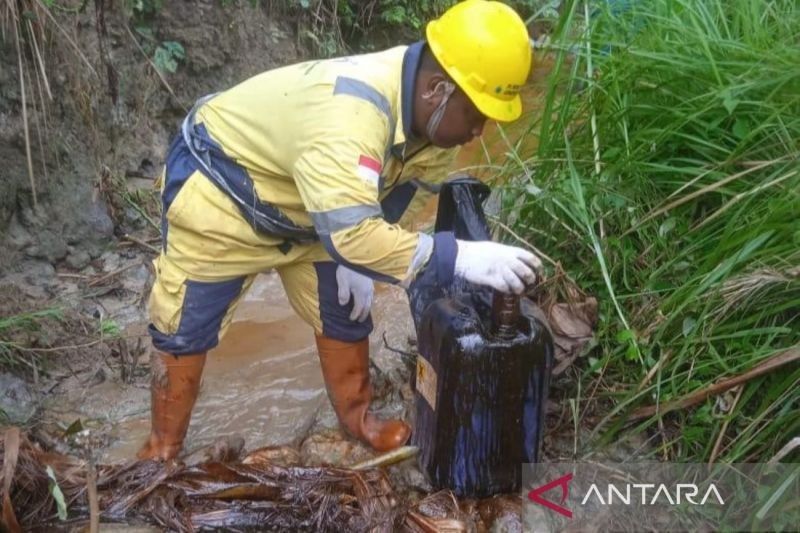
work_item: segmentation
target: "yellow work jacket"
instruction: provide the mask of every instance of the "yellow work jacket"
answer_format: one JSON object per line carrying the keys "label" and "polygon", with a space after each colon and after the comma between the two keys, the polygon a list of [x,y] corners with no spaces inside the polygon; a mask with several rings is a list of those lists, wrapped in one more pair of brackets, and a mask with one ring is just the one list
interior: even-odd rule
{"label": "yellow work jacket", "polygon": [[451,277],[456,245],[451,236],[437,238],[403,229],[397,223],[410,203],[418,207],[445,177],[456,150],[442,149],[411,139],[410,126],[415,78],[424,42],[370,54],[301,63],[265,72],[213,97],[198,110],[196,124],[203,124],[211,137],[231,159],[248,172],[259,200],[272,204],[299,226],[313,226],[333,259],[381,281],[406,282],[430,261],[435,248],[449,256],[437,259],[443,283]]}

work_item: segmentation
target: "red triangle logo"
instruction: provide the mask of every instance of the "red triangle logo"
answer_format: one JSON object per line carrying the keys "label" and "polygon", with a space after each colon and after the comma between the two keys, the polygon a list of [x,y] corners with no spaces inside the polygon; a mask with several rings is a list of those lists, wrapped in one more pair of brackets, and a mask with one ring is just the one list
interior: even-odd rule
{"label": "red triangle logo", "polygon": [[[563,506],[569,494],[569,482],[573,479],[573,474],[569,473],[554,480],[546,484],[532,490],[528,494],[529,500],[544,506],[568,518],[572,518],[573,514],[569,509]],[[542,494],[558,486],[562,489],[560,504],[555,503],[542,497]]]}

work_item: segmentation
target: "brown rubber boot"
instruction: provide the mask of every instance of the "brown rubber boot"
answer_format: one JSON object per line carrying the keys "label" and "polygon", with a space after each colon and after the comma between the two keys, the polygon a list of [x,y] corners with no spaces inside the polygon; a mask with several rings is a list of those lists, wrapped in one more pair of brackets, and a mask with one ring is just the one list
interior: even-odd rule
{"label": "brown rubber boot", "polygon": [[329,396],[340,423],[355,437],[378,451],[388,451],[405,444],[411,433],[410,427],[402,420],[381,420],[368,412],[372,396],[369,378],[369,349],[368,338],[355,342],[345,342],[332,339],[318,334],[316,340],[324,379]]}
{"label": "brown rubber boot", "polygon": [[158,459],[166,461],[175,458],[181,450],[189,424],[193,407],[199,391],[202,373],[206,357],[205,353],[175,356],[161,352],[153,352],[151,360],[151,432],[148,440],[137,454],[138,459]]}

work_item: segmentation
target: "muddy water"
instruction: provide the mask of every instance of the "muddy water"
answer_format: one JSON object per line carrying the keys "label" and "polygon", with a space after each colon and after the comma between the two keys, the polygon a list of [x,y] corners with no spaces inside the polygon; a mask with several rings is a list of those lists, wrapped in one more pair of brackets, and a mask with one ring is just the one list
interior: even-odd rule
{"label": "muddy water", "polygon": [[233,323],[219,347],[210,353],[206,369],[202,393],[194,412],[190,438],[192,444],[199,445],[212,441],[221,435],[240,434],[251,445],[273,445],[286,443],[305,433],[314,421],[315,414],[323,397],[324,388],[315,350],[312,330],[292,312],[276,274],[260,276],[239,307]]}
{"label": "muddy water", "polygon": [[[276,274],[261,275],[239,306],[230,329],[218,348],[210,353],[204,375],[201,393],[195,408],[186,444],[189,451],[208,444],[222,436],[235,434],[244,437],[247,448],[295,442],[303,436],[314,423],[319,410],[327,401],[311,330],[291,310]],[[515,124],[503,126],[488,125],[481,139],[477,139],[460,150],[453,172],[464,170],[491,183],[508,155],[510,147],[521,138],[525,153],[532,154],[537,138],[527,131],[537,112],[550,64],[541,60],[524,92],[525,116]],[[372,336],[373,359],[392,367],[395,356],[383,348],[382,336],[385,331],[394,347],[405,348],[405,340],[413,331],[404,293],[396,288],[378,289],[373,310],[377,333]],[[111,445],[105,450],[102,460],[108,462],[131,458],[148,434],[149,425],[149,400],[145,390],[121,400],[131,405],[114,425]],[[435,202],[425,208],[417,226],[430,225],[435,218]],[[100,401],[121,401],[114,395],[126,393],[117,389],[102,392]]]}
{"label": "muddy water", "polygon": [[[324,398],[324,388],[315,350],[312,330],[292,312],[276,273],[259,276],[238,307],[232,324],[220,345],[210,352],[204,372],[200,395],[195,409],[186,443],[187,451],[206,445],[223,436],[236,435],[243,436],[248,447],[288,443],[303,435],[313,423],[320,403]],[[150,414],[145,411],[140,416],[130,417],[118,424],[116,440],[106,452],[104,461],[121,460],[132,456],[148,434]]]}
{"label": "muddy water", "polygon": [[287,443],[305,434],[314,421],[316,411],[323,396],[323,385],[309,329],[294,317],[271,323],[243,322],[234,324],[229,332],[230,340],[212,353],[206,372],[202,394],[194,413],[190,442],[195,446],[207,443],[222,435],[239,434],[248,444],[273,445]]}
{"label": "muddy water", "polygon": [[[195,407],[186,443],[187,452],[208,445],[223,436],[238,435],[244,438],[247,448],[299,442],[315,422],[319,409],[328,402],[317,358],[312,330],[291,309],[277,274],[260,275],[237,309],[232,325],[218,347],[209,353],[198,402]],[[114,425],[111,437],[112,441],[101,457],[102,462],[113,462],[131,458],[148,435],[149,427],[148,397],[140,393],[133,398],[120,386],[106,390],[97,388],[91,392],[92,402],[125,402],[137,405],[126,411]],[[383,347],[384,332],[391,346],[405,347],[405,342],[413,328],[403,291],[393,287],[377,290],[373,309],[376,331],[372,338],[372,352],[386,371],[395,366],[394,356]],[[92,416],[91,412],[79,410],[70,416]],[[121,400],[118,395],[129,395]],[[327,425],[336,425],[333,419]]]}

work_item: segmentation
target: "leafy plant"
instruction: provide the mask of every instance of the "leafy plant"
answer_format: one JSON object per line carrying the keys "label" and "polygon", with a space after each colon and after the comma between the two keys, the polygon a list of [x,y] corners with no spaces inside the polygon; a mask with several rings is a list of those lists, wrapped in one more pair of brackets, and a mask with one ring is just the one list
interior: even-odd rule
{"label": "leafy plant", "polygon": [[126,4],[133,13],[135,17],[141,17],[152,16],[160,10],[163,4],[163,0],[126,0]]}
{"label": "leafy plant", "polygon": [[[587,405],[611,406],[601,414],[595,433],[607,443],[625,429],[655,435],[662,456],[696,460],[765,460],[800,429],[800,370],[796,366],[749,381],[724,406],[714,395],[694,409],[648,417],[636,427],[625,424],[637,406],[662,405],[703,390],[720,379],[742,374],[779,353],[798,349],[800,342],[800,164],[800,81],[795,67],[800,61],[796,30],[800,27],[800,11],[794,1],[710,0],[656,0],[586,4],[567,0],[553,41],[554,69],[538,114],[502,168],[507,179],[505,211],[514,229],[561,262],[571,278],[602,301],[596,364],[582,374],[582,390],[597,390]],[[679,437],[665,428],[665,420],[685,430]],[[537,144],[536,153],[522,152],[522,146]]]}
{"label": "leafy plant", "polygon": [[59,308],[50,308],[42,310],[19,314],[0,318],[0,335],[10,330],[15,329],[37,330],[39,327],[40,320],[50,318],[55,319],[59,319],[63,318],[63,311]]}
{"label": "leafy plant", "polygon": [[179,63],[185,59],[185,51],[183,47],[179,42],[173,41],[164,41],[156,48],[153,57],[153,61],[155,65],[159,70],[171,73],[176,72]]}
{"label": "leafy plant", "polygon": [[67,506],[64,495],[59,485],[52,467],[49,464],[46,468],[46,470],[49,480],[49,491],[51,495],[56,503],[57,513],[59,520],[64,521],[67,519]]}
{"label": "leafy plant", "polygon": [[113,337],[119,337],[121,334],[121,329],[117,322],[112,319],[104,319],[100,321],[99,330],[100,336],[104,338]]}
{"label": "leafy plant", "polygon": [[153,29],[146,24],[141,24],[135,28],[136,33],[141,37],[142,41],[141,46],[145,53],[152,56],[153,63],[158,70],[162,72],[175,73],[179,65],[185,58],[185,50],[182,44],[176,41],[161,41],[157,38]]}

